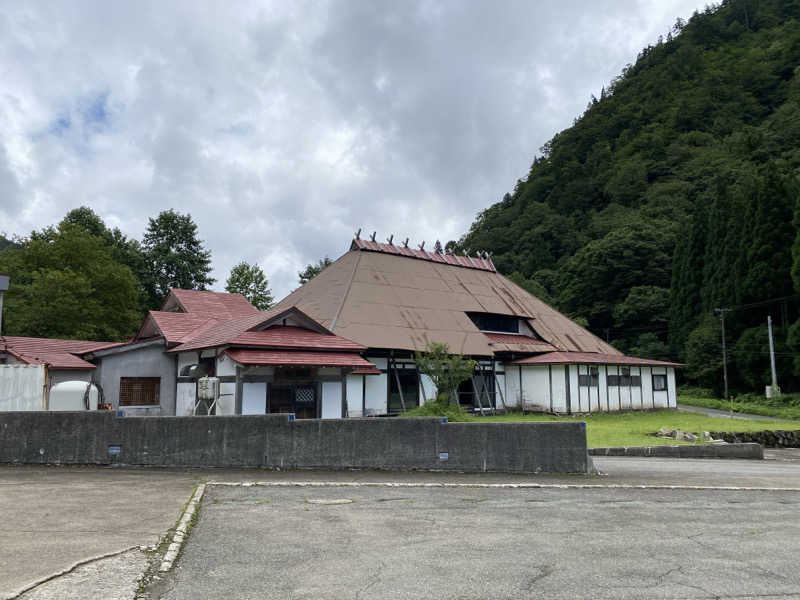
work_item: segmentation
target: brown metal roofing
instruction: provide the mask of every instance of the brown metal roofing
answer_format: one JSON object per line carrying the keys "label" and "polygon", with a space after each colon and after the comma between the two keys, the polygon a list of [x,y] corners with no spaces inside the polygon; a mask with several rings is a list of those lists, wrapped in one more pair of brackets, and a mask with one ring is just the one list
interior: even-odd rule
{"label": "brown metal roofing", "polygon": [[249,315],[260,311],[240,294],[202,290],[191,290],[172,288],[164,302],[162,308],[172,307],[173,301],[177,301],[179,307],[191,314],[211,316],[218,319],[233,318]]}
{"label": "brown metal roofing", "polygon": [[524,358],[511,362],[513,364],[602,364],[627,366],[666,366],[679,367],[684,365],[678,363],[640,358],[616,354],[611,354],[580,352],[551,352]]}
{"label": "brown metal roofing", "polygon": [[544,352],[555,351],[557,348],[546,342],[529,336],[517,334],[497,333],[485,332],[484,334],[490,341],[492,347],[495,352]]}
{"label": "brown metal roofing", "polygon": [[429,252],[422,248],[413,249],[404,244],[398,246],[391,243],[385,243],[355,238],[351,244],[351,250],[362,250],[397,255],[440,263],[449,264],[462,267],[492,271],[496,270],[490,258],[486,257],[449,254],[441,252]]}
{"label": "brown metal roofing", "polygon": [[54,369],[94,369],[95,365],[80,358],[80,355],[106,348],[122,345],[116,342],[103,342],[46,338],[39,338],[12,336],[2,336],[0,340],[0,351],[8,351],[21,360],[29,364],[45,364]]}
{"label": "brown metal roofing", "polygon": [[229,355],[233,360],[241,364],[252,365],[276,365],[358,367],[366,369],[374,368],[373,364],[363,358],[359,354],[352,352],[281,351],[270,350],[241,349],[226,349],[225,354]]}
{"label": "brown metal roofing", "polygon": [[498,273],[489,270],[463,267],[431,260],[420,260],[399,254],[353,249],[342,256],[314,278],[278,303],[277,308],[296,306],[338,335],[372,348],[423,350],[428,340],[447,343],[452,351],[477,356],[492,356],[495,349],[465,313],[472,312],[512,315],[525,319],[538,336],[558,350],[596,352],[619,354],[614,348]]}

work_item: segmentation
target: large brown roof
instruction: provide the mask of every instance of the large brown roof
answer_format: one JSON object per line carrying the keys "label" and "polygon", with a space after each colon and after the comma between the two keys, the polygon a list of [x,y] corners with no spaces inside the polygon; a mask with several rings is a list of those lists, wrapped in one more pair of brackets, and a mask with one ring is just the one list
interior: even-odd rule
{"label": "large brown roof", "polygon": [[509,280],[489,268],[466,267],[377,250],[361,249],[355,243],[349,251],[311,280],[278,303],[275,308],[297,307],[338,335],[372,348],[423,349],[428,340],[447,343],[452,351],[477,356],[492,356],[495,349],[465,313],[471,312],[511,315],[526,319],[536,334],[556,350],[594,352],[619,355],[617,350]]}
{"label": "large brown roof", "polygon": [[681,367],[682,363],[639,358],[617,354],[613,355],[581,352],[551,352],[516,360],[511,364],[594,364],[648,366]]}

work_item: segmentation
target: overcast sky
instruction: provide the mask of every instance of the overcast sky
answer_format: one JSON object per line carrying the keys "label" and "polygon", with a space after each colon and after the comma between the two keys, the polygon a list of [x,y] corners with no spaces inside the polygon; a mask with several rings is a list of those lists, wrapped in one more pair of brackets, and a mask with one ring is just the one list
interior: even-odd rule
{"label": "overcast sky", "polygon": [[459,238],[480,210],[501,199],[527,171],[539,148],[583,111],[588,101],[648,44],[700,5],[696,0],[423,1],[205,2],[7,2],[0,5],[0,232],[20,235],[59,221],[70,208],[90,205],[107,223],[140,240],[148,218],[167,208],[191,214],[212,257],[219,290],[232,266],[242,260],[261,264],[278,299],[297,286],[297,270],[326,254],[334,258],[345,252],[356,229],[429,243]]}

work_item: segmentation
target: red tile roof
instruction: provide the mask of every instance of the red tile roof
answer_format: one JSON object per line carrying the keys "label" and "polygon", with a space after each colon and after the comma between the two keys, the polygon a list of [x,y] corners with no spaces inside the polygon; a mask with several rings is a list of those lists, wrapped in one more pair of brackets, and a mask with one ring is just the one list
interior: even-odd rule
{"label": "red tile roof", "polygon": [[241,364],[258,365],[323,366],[374,368],[374,365],[356,353],[350,352],[281,351],[269,350],[241,349],[236,348],[225,351],[233,360]]}
{"label": "red tile roof", "polygon": [[351,250],[363,250],[391,254],[457,266],[496,272],[495,268],[490,258],[463,256],[428,251],[421,249],[413,249],[403,245],[397,245],[354,238],[351,244]]}
{"label": "red tile roof", "polygon": [[556,348],[544,340],[537,339],[526,335],[505,333],[483,333],[489,339],[494,351],[531,352],[542,352],[555,351]]}
{"label": "red tile roof", "polygon": [[321,333],[303,328],[291,326],[274,326],[267,329],[258,331],[247,331],[234,338],[231,343],[235,345],[257,347],[288,348],[305,348],[309,349],[342,350],[362,351],[367,349],[362,345],[332,334]]}
{"label": "red tile roof", "polygon": [[121,345],[117,342],[104,342],[11,336],[2,336],[0,340],[0,351],[8,351],[25,362],[31,364],[47,364],[50,368],[59,369],[94,369],[95,365],[76,356],[101,349]]}
{"label": "red tile roof", "polygon": [[597,364],[645,366],[668,366],[679,367],[684,365],[680,363],[639,358],[622,355],[614,355],[597,353],[557,351],[541,354],[520,359],[512,362],[511,364]]}
{"label": "red tile roof", "polygon": [[248,315],[219,322],[171,350],[173,352],[177,352],[200,349],[229,344],[241,334],[259,326],[287,311],[285,308],[280,310],[261,311]]}
{"label": "red tile roof", "polygon": [[170,292],[186,312],[199,315],[204,315],[219,319],[241,317],[261,311],[249,303],[245,297],[240,294],[199,290],[189,290],[172,288]]}
{"label": "red tile roof", "polygon": [[186,341],[217,324],[219,320],[203,314],[181,313],[157,311],[149,311],[149,315],[169,345]]}

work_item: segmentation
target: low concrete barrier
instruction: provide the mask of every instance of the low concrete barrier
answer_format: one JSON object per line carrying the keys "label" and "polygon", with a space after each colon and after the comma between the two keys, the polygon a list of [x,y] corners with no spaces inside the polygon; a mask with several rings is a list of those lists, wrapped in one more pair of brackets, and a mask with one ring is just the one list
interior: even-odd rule
{"label": "low concrete barrier", "polygon": [[26,412],[0,413],[0,463],[49,464],[108,464],[179,467],[237,467],[350,469],[355,468],[439,470],[474,472],[549,472],[586,473],[590,469],[584,424],[579,422],[511,423],[447,423],[438,418],[311,420],[292,420],[286,415],[187,417],[119,417],[104,412]]}
{"label": "low concrete barrier", "polygon": [[644,446],[589,448],[589,454],[593,456],[615,456],[648,457],[693,458],[718,458],[741,459],[763,459],[763,447],[756,443],[735,443],[731,444],[697,444]]}

